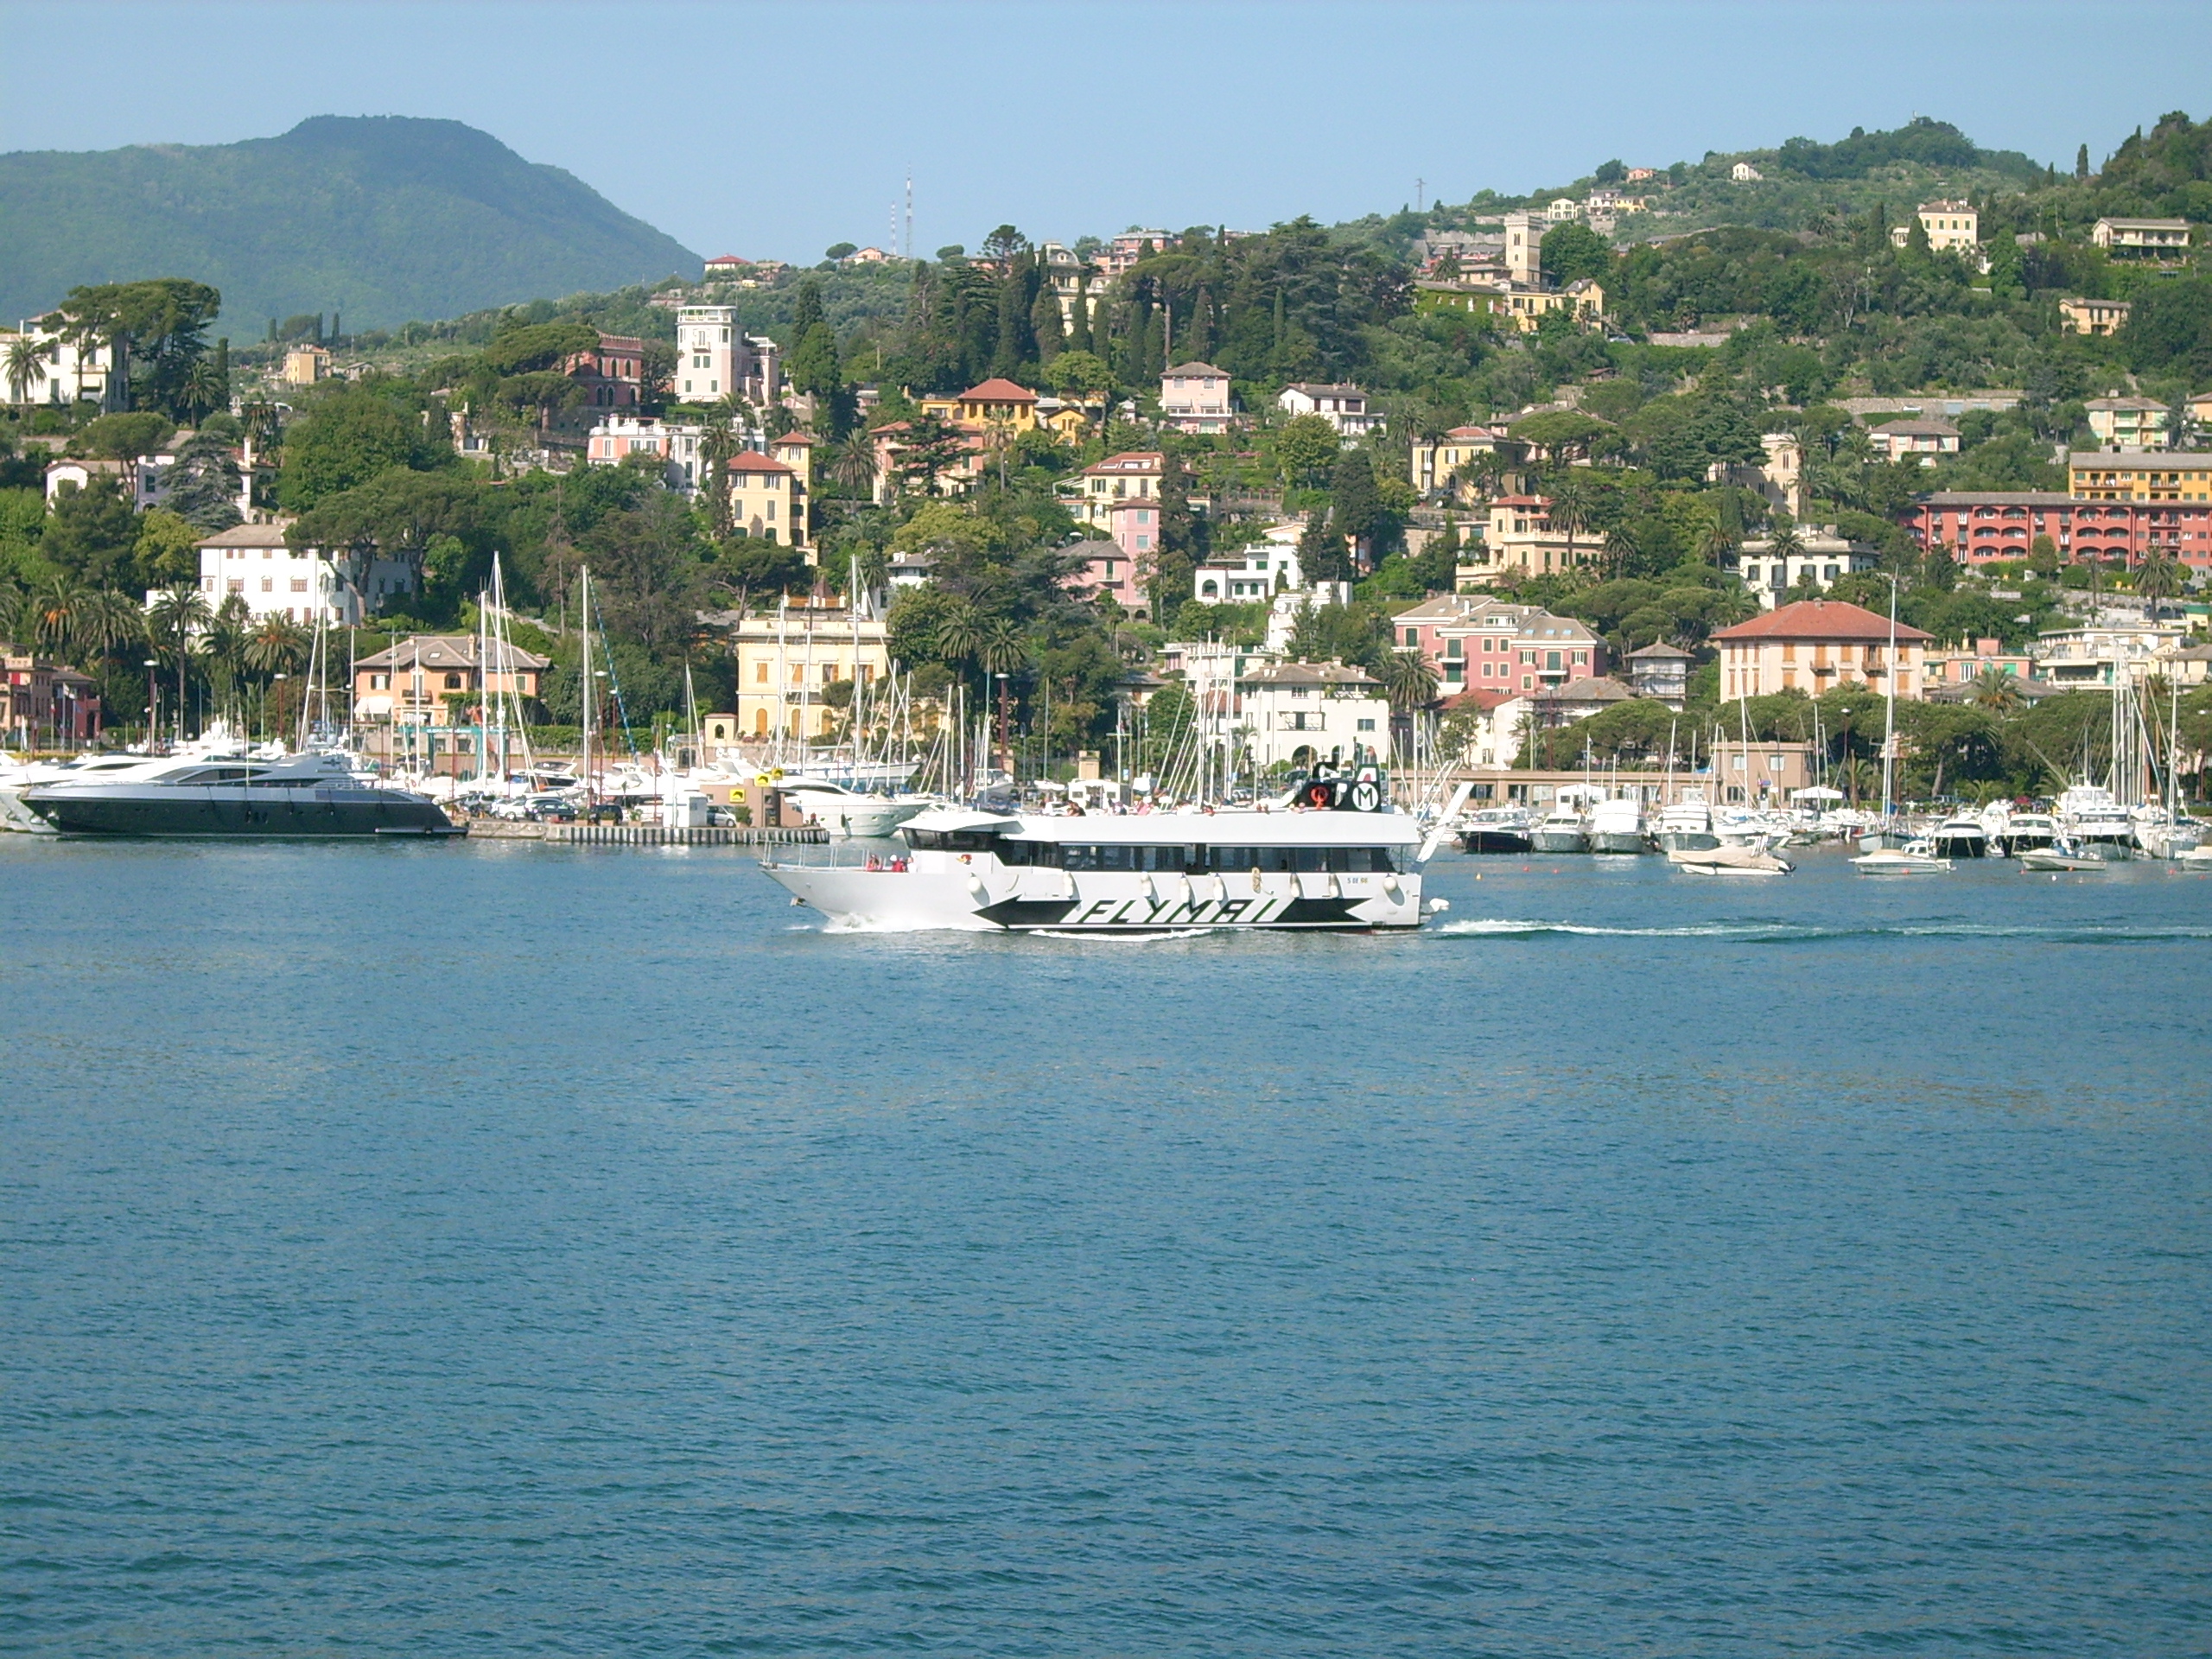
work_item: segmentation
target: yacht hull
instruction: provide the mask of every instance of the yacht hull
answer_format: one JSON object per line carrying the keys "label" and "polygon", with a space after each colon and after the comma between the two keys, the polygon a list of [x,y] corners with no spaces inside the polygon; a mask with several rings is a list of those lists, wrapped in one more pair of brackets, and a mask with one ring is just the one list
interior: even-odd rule
{"label": "yacht hull", "polygon": [[1490,829],[1464,830],[1458,838],[1461,851],[1472,855],[1499,855],[1524,854],[1531,850],[1532,842],[1529,832]]}
{"label": "yacht hull", "polygon": [[1589,838],[1589,850],[1594,854],[1619,855],[1641,855],[1651,851],[1650,843],[1640,834],[1625,831],[1600,831],[1592,833]]}
{"label": "yacht hull", "polygon": [[41,834],[54,834],[54,827],[30,810],[23,799],[22,789],[12,786],[0,785],[0,832]]}
{"label": "yacht hull", "polygon": [[1587,839],[1581,831],[1538,830],[1532,837],[1533,850],[1540,853],[1557,855],[1587,853],[1590,849]]}
{"label": "yacht hull", "polygon": [[433,803],[405,798],[396,791],[315,788],[295,790],[168,790],[162,793],[187,798],[162,799],[81,790],[29,792],[26,802],[53,829],[65,835],[149,837],[256,836],[269,837],[369,837],[379,836],[441,836],[459,833],[446,814]]}
{"label": "yacht hull", "polygon": [[822,868],[763,862],[763,870],[802,904],[819,911],[841,930],[895,931],[938,930],[1133,935],[1221,928],[1319,931],[1363,931],[1418,927],[1421,917],[1421,876],[1294,874],[1163,876],[1106,871],[1068,876],[1058,872],[942,872]]}

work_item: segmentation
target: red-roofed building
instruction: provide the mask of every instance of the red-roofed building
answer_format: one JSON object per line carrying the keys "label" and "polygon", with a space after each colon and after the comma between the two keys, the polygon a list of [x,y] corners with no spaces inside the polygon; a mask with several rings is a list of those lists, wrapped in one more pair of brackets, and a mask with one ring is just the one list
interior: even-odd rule
{"label": "red-roofed building", "polygon": [[709,279],[718,276],[730,276],[739,275],[751,267],[752,262],[734,255],[726,254],[705,260],[703,268],[705,276]]}
{"label": "red-roofed building", "polygon": [[1815,697],[1840,684],[1857,683],[1881,691],[1894,676],[1895,696],[1911,700],[1924,695],[1926,650],[1933,637],[1899,622],[1893,626],[1888,617],[1843,601],[1815,599],[1788,604],[1711,636],[1720,652],[1721,696],[1725,699],[1770,695],[1793,689]]}
{"label": "red-roofed building", "polygon": [[1036,393],[1002,378],[993,378],[953,397],[933,397],[922,399],[924,413],[934,413],[954,423],[982,429],[1001,424],[1018,434],[1036,426],[1039,398]]}

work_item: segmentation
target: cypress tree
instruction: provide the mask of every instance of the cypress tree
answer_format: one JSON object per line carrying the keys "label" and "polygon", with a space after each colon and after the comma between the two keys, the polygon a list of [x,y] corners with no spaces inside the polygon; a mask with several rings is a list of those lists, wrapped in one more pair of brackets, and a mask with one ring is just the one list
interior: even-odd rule
{"label": "cypress tree", "polygon": [[214,353],[213,365],[214,393],[222,408],[227,409],[231,396],[230,346],[227,336],[218,338]]}
{"label": "cypress tree", "polygon": [[2077,180],[2087,180],[2089,175],[2089,155],[2088,147],[2085,142],[2078,148],[2075,172]]}
{"label": "cypress tree", "polygon": [[791,338],[794,346],[804,340],[812,327],[824,321],[819,284],[810,277],[800,283],[795,299],[791,330]]}
{"label": "cypress tree", "polygon": [[1341,453],[1332,479],[1332,527],[1338,537],[1350,540],[1363,556],[1369,552],[1381,511],[1380,498],[1375,482],[1371,461],[1366,450],[1356,448]]}
{"label": "cypress tree", "polygon": [[1063,334],[1058,296],[1049,283],[1041,284],[1031,313],[1031,329],[1036,343],[1039,362],[1048,365],[1063,349]]}
{"label": "cypress tree", "polygon": [[1306,584],[1322,581],[1351,581],[1353,569],[1342,537],[1332,531],[1324,511],[1316,509],[1310,512],[1298,544],[1299,559],[1302,578]]}
{"label": "cypress tree", "polygon": [[1079,286],[1072,302],[1065,344],[1068,350],[1093,351],[1093,334],[1089,315],[1090,308],[1086,296]]}

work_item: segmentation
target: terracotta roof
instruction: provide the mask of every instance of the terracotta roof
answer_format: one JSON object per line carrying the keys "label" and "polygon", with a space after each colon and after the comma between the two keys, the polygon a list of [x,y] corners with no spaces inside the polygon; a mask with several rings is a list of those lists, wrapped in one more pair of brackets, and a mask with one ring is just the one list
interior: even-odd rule
{"label": "terracotta roof", "polygon": [[772,440],[776,446],[814,446],[819,442],[815,436],[801,431],[794,430]]}
{"label": "terracotta roof", "polygon": [[962,393],[957,402],[1033,403],[1037,402],[1037,394],[1004,378],[993,378]]}
{"label": "terracotta roof", "polygon": [[737,453],[730,457],[728,465],[732,472],[785,474],[790,476],[793,470],[785,464],[766,455],[749,450]]}
{"label": "terracotta roof", "polygon": [[[1773,639],[1785,639],[1887,641],[1891,626],[1886,617],[1844,601],[1815,599],[1794,602],[1713,634],[1715,640]],[[1899,622],[1895,630],[1898,643],[1932,643],[1933,636]]]}
{"label": "terracotta roof", "polygon": [[1478,688],[1470,690],[1443,700],[1440,707],[1446,713],[1469,709],[1478,709],[1487,712],[1522,695],[1507,689]]}

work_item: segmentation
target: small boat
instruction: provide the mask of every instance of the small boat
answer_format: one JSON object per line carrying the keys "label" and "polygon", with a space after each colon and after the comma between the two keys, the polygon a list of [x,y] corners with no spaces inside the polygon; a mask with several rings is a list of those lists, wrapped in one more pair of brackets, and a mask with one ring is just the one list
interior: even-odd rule
{"label": "small boat", "polygon": [[1862,873],[1872,874],[1900,874],[1946,873],[1953,868],[1952,860],[1936,855],[1932,843],[1925,839],[1912,842],[1900,849],[1879,849],[1856,855],[1849,861]]}
{"label": "small boat", "polygon": [[2030,873],[2050,872],[2101,872],[2109,868],[2111,861],[2079,853],[2056,844],[2045,847],[2024,849],[2018,856],[2021,870]]}
{"label": "small boat", "polygon": [[2076,785],[2061,794],[2055,815],[2073,849],[2083,855],[2118,861],[2133,858],[2137,849],[2136,825],[2127,809],[2117,804],[2110,791],[2095,785]]}
{"label": "small boat", "polygon": [[1986,855],[1988,847],[1987,833],[1979,816],[1961,812],[1945,818],[1932,831],[1929,837],[1933,852],[1939,856],[1979,858]]}
{"label": "small boat", "polygon": [[1785,875],[1792,873],[1796,867],[1771,852],[1743,846],[1720,845],[1707,849],[1681,849],[1668,854],[1670,863],[1688,873],[1713,876],[1750,876]]}
{"label": "small boat", "polygon": [[2183,868],[2192,870],[2212,870],[2212,847],[2199,845],[2180,853],[2176,861]]}
{"label": "small boat", "polygon": [[1519,805],[1485,807],[1462,819],[1456,834],[1462,852],[1471,854],[1525,854],[1532,849],[1530,817],[1526,808]]}
{"label": "small boat", "polygon": [[1632,798],[1612,798],[1593,804],[1587,823],[1588,849],[1594,854],[1644,854],[1651,849],[1640,804]]}
{"label": "small boat", "polygon": [[1535,825],[1531,839],[1533,851],[1548,854],[1584,854],[1590,850],[1584,817],[1579,805],[1563,799]]}

